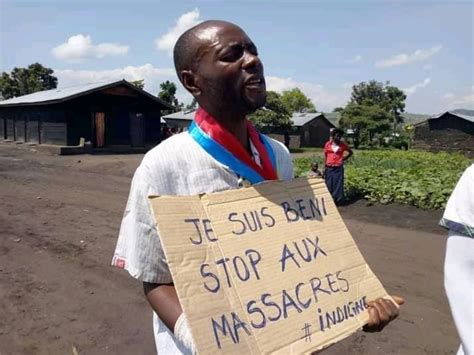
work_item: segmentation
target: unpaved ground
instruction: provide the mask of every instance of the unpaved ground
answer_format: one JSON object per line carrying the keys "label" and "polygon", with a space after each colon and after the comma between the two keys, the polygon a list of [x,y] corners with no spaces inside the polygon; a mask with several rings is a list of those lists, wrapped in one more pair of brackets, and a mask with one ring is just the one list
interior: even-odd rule
{"label": "unpaved ground", "polygon": [[[151,326],[151,312],[142,295],[141,285],[122,271],[109,267],[133,171],[139,163],[142,155],[116,155],[56,157],[1,142],[0,154],[0,354],[72,354],[74,346],[80,354],[153,354],[154,348]],[[369,206],[362,201],[355,204],[341,208],[342,215],[368,262],[390,292],[406,297],[407,305],[403,307],[401,317],[379,334],[358,333],[327,350],[324,354],[438,354],[453,353],[458,341],[449,311],[442,284],[442,267],[445,243],[444,233],[436,225],[441,213],[423,211],[403,206]]]}

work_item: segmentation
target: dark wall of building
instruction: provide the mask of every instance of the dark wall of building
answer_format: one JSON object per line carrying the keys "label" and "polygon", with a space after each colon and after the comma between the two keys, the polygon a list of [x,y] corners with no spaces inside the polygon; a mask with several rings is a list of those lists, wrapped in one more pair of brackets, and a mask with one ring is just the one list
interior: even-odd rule
{"label": "dark wall of building", "polygon": [[438,130],[442,130],[448,128],[457,130],[462,131],[468,134],[474,135],[474,123],[451,114],[448,113],[436,119],[428,120],[429,128],[431,131]]}
{"label": "dark wall of building", "polygon": [[82,136],[87,141],[95,142],[95,133],[94,118],[96,112],[103,112],[105,117],[105,145],[131,145],[138,146],[153,145],[160,142],[160,111],[154,101],[137,96],[133,97],[105,94],[99,92],[71,101],[70,117],[71,131],[72,133],[70,137],[71,145],[75,145]]}
{"label": "dark wall of building", "polygon": [[23,142],[48,144],[67,145],[67,125],[65,121],[65,113],[56,107],[48,106],[27,106],[25,107],[9,107],[0,109],[0,117],[4,123],[0,126],[3,130],[0,135],[7,139],[12,141]]}
{"label": "dark wall of building", "polygon": [[160,142],[160,106],[155,101],[128,88],[120,86],[108,89],[104,92],[97,92],[82,96],[62,103],[54,104],[8,107],[0,107],[0,137],[12,141],[74,146],[78,145],[82,137],[95,144],[97,138],[95,114],[99,112],[104,114],[105,129],[104,134],[105,146],[116,145],[130,145],[141,147],[148,145],[155,145]]}
{"label": "dark wall of building", "polygon": [[[289,132],[290,136],[290,148],[295,149],[305,147],[324,147],[324,144],[329,140],[330,130],[333,126],[325,120],[318,117],[300,127],[292,127]],[[265,127],[262,132],[283,143],[284,143],[284,128],[274,127]]]}
{"label": "dark wall of building", "polygon": [[[290,143],[289,145],[290,149],[296,149],[301,147],[300,142],[300,135],[298,134],[290,134]],[[267,134],[267,135],[276,140],[284,144],[285,142],[285,138],[284,134],[270,133]]]}
{"label": "dark wall of building", "polygon": [[430,120],[416,126],[414,135],[413,148],[437,152],[442,151],[461,152],[469,156],[474,157],[474,123],[465,120],[452,115],[447,114],[437,119]]}
{"label": "dark wall of building", "polygon": [[166,121],[167,125],[169,128],[186,129],[189,127],[192,122],[192,120],[183,120],[179,119],[167,118]]}
{"label": "dark wall of building", "polygon": [[157,145],[161,140],[161,133],[160,112],[153,108],[149,108],[149,110],[144,113],[145,119],[145,144],[152,146]]}
{"label": "dark wall of building", "polygon": [[315,118],[300,128],[300,133],[301,147],[324,147],[324,144],[329,140],[330,132],[331,125],[325,120],[320,118]]}
{"label": "dark wall of building", "polygon": [[[41,112],[40,119],[39,125],[40,127],[40,140],[41,144],[64,145],[68,145],[68,129],[66,119],[66,114],[64,110],[60,107],[54,106],[45,106],[41,108],[42,114]],[[30,117],[34,118],[32,114]]]}

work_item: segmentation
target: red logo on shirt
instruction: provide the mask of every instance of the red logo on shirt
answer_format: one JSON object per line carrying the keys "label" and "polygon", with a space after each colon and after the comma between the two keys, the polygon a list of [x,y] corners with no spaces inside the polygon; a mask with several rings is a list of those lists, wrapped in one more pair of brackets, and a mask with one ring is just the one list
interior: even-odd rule
{"label": "red logo on shirt", "polygon": [[116,267],[121,268],[123,269],[125,266],[125,260],[120,258],[116,258],[115,265]]}

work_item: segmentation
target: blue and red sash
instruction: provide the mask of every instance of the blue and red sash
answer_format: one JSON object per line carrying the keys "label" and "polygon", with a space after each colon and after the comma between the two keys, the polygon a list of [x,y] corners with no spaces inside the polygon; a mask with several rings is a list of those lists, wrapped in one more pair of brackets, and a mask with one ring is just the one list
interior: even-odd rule
{"label": "blue and red sash", "polygon": [[195,118],[189,128],[188,132],[203,149],[215,159],[235,172],[253,184],[261,182],[265,180],[277,180],[276,163],[274,154],[268,139],[257,131],[253,125],[247,120],[247,127],[250,140],[259,153],[262,167],[256,163],[248,152],[230,132],[220,125],[218,121],[200,107],[195,114]]}

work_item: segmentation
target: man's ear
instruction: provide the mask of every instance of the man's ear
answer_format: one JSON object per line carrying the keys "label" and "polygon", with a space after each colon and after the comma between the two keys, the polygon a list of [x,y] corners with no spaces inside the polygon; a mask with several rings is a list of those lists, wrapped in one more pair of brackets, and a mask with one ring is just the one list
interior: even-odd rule
{"label": "man's ear", "polygon": [[201,95],[201,90],[198,85],[199,85],[196,79],[196,74],[192,72],[194,71],[188,70],[185,70],[181,71],[181,79],[184,87],[195,97],[197,97]]}

